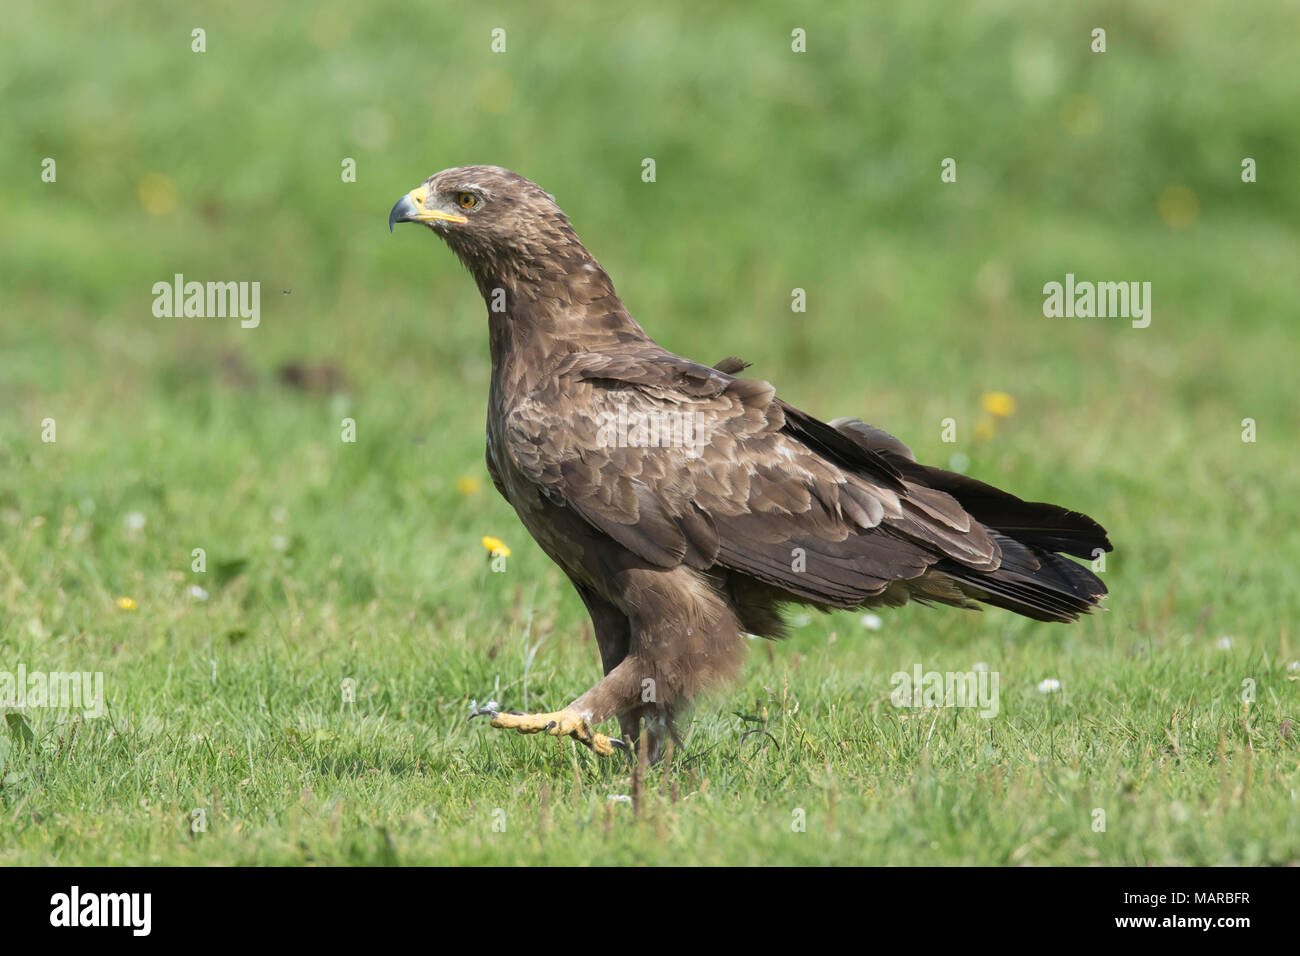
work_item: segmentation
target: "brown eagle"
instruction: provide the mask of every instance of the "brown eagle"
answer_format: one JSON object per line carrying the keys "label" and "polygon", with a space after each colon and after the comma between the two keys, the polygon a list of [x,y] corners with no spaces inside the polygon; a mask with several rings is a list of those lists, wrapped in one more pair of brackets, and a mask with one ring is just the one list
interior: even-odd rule
{"label": "brown eagle", "polygon": [[[492,726],[574,737],[603,754],[635,741],[644,725],[648,755],[655,760],[688,700],[738,671],[749,635],[782,636],[782,604],[848,609],[919,602],[971,607],[982,601],[1041,621],[1072,621],[1098,603],[1107,590],[1097,577],[1060,553],[1089,558],[1112,548],[1101,525],[1084,515],[1047,503],[1029,502],[966,476],[919,464],[907,446],[881,429],[851,417],[825,422],[780,400],[768,382],[740,375],[746,363],[730,358],[710,368],[658,346],[623,306],[609,277],[581,242],[551,194],[503,167],[467,166],[439,172],[395,203],[388,222],[423,222],[447,243],[473,276],[488,307],[491,368],[485,456],[492,480],[539,545],[567,574],[590,612],[605,677],[559,712],[535,714],[490,711]],[[624,739],[613,740],[594,727],[617,716]]]}

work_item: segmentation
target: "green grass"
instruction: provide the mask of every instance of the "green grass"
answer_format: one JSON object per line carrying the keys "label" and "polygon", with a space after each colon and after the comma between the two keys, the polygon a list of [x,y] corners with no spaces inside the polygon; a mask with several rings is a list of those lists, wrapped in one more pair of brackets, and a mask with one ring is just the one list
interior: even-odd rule
{"label": "green grass", "polygon": [[[814,863],[1155,864],[1280,863],[1300,860],[1297,634],[1300,500],[1294,391],[1300,202],[1288,164],[1300,148],[1291,108],[1300,73],[1285,41],[1300,24],[1282,1],[1231,11],[1207,3],[1081,4],[1067,13],[1028,3],[879,11],[844,2],[803,17],[774,4],[683,4],[619,15],[594,10],[325,3],[306,15],[228,3],[194,14],[127,2],[72,13],[20,2],[0,38],[1,180],[0,294],[0,669],[103,671],[109,715],[97,720],[35,707],[0,730],[0,863]],[[700,703],[671,765],[650,768],[634,810],[627,764],[465,721],[472,699],[552,709],[592,684],[600,670],[582,605],[486,480],[481,449],[488,371],[482,303],[453,257],[430,235],[384,229],[391,202],[439,167],[496,162],[536,179],[557,196],[641,323],[667,347],[709,362],[739,353],[788,400],[824,417],[856,414],[896,432],[927,462],[968,455],[970,473],[1021,494],[1093,513],[1112,533],[1109,610],[1071,627],[1036,624],[1000,611],[892,610],[873,631],[852,614],[800,617],[791,640],[753,646],[740,684]],[[153,317],[151,285],[172,276],[263,282],[262,324]],[[984,662],[1001,677],[1001,713],[893,707],[890,675],[916,665],[945,672]],[[1041,286],[1064,276],[1153,282],[1153,322],[1043,318]],[[347,384],[324,395],[279,385],[275,370],[292,361],[333,363]],[[1018,410],[987,439],[974,438],[984,391],[1011,392]],[[1157,206],[1171,185],[1195,193],[1196,219],[1174,229]],[[137,191],[150,174],[172,184],[175,203],[150,214]],[[492,534],[513,548],[506,574],[492,573],[478,538]],[[1109,53],[1086,51],[1094,25],[1108,28]],[[1240,182],[1241,157],[1259,161],[1259,183]],[[789,52],[793,27],[808,29],[808,54]],[[958,159],[958,183],[938,182],[945,156]],[[495,26],[508,29],[508,53],[488,51]],[[189,52],[193,27],[208,30],[208,53]],[[793,287],[807,289],[809,312],[789,312]],[[358,182],[340,182],[342,158],[358,159]],[[357,420],[357,443],[339,441],[342,418]],[[39,180],[45,156],[58,161],[57,183]],[[640,182],[645,156],[657,159],[658,182]],[[956,445],[939,440],[945,417],[958,422]],[[1258,442],[1241,442],[1242,419],[1257,421]]]}

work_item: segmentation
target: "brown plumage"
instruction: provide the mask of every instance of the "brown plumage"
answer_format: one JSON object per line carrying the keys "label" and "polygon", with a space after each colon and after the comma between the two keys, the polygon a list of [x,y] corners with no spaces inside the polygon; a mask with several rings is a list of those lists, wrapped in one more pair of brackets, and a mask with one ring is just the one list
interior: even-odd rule
{"label": "brown plumage", "polygon": [[1096,604],[1107,590],[1096,576],[1059,553],[1088,558],[1111,544],[1093,519],[1054,505],[1028,502],[965,476],[921,465],[902,442],[857,419],[820,420],[781,401],[767,382],[741,375],[747,364],[731,357],[710,368],[669,352],[656,344],[624,308],[607,274],[584,247],[553,198],[534,183],[498,166],[471,166],[441,171],[397,203],[389,222],[425,221],[470,270],[488,307],[492,371],[487,426],[487,465],[494,483],[544,551],[567,573],[591,614],[606,676],[562,711],[544,715],[493,714],[493,724],[526,732],[568,733],[606,753],[613,743],[592,726],[617,716],[625,740],[634,740],[644,718],[652,759],[673,727],[673,718],[695,694],[735,674],[748,634],[781,636],[780,604],[792,602],[823,608],[855,608],[917,601],[962,606],[985,602],[1043,621],[1070,621]]}

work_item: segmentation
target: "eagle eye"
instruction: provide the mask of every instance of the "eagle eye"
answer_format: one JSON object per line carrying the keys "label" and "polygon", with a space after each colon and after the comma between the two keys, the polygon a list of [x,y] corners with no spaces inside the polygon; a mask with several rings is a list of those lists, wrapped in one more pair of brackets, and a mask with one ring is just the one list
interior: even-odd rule
{"label": "eagle eye", "polygon": [[474,194],[470,192],[460,192],[457,198],[458,204],[465,209],[470,209],[475,207],[478,203],[478,197]]}

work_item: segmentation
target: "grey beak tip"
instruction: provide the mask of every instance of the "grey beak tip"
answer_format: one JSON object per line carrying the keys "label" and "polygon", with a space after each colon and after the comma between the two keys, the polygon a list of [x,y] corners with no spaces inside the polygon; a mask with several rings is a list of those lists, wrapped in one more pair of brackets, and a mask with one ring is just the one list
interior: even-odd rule
{"label": "grey beak tip", "polygon": [[394,231],[395,224],[412,220],[418,212],[411,198],[407,195],[402,197],[395,203],[390,212],[389,219],[390,234]]}

